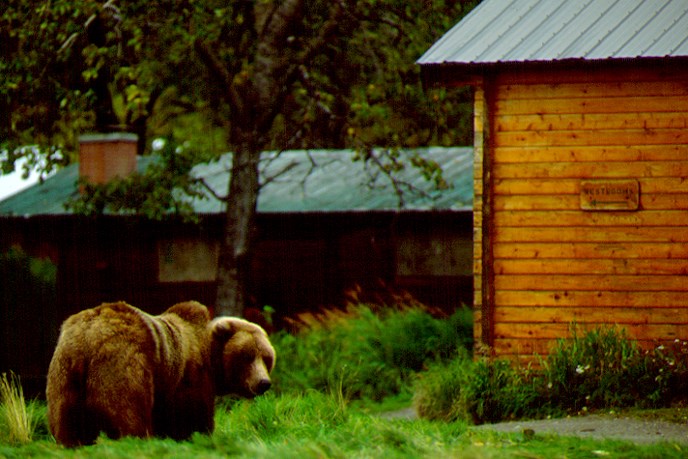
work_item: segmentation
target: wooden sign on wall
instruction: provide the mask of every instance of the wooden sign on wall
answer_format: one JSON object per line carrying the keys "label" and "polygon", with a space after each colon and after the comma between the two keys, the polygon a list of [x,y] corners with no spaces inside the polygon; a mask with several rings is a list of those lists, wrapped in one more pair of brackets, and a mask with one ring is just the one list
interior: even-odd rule
{"label": "wooden sign on wall", "polygon": [[580,184],[580,205],[582,210],[595,211],[631,211],[638,210],[639,204],[639,184],[637,180],[633,179],[614,180],[598,179],[593,180],[583,180]]}

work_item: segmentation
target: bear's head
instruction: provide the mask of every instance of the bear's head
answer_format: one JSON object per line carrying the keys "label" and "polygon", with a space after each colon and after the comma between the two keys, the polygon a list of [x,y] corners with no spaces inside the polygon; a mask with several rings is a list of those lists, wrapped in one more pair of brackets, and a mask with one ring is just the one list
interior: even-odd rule
{"label": "bear's head", "polygon": [[210,322],[212,367],[215,375],[216,394],[221,395],[232,394],[250,398],[263,394],[271,387],[270,373],[275,365],[275,351],[269,340],[268,335],[260,326],[242,319],[230,317],[219,317]]}

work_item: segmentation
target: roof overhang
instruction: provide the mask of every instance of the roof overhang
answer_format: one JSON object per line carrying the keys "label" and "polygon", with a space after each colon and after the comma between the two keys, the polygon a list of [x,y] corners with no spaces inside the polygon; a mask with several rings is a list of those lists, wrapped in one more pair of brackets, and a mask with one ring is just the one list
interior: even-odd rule
{"label": "roof overhang", "polygon": [[688,56],[684,57],[632,58],[599,59],[595,60],[585,59],[568,59],[552,61],[538,61],[461,63],[452,62],[421,64],[421,77],[424,88],[441,87],[474,86],[481,84],[485,77],[502,73],[537,72],[549,72],[567,70],[578,70],[585,69],[589,71],[606,70],[617,68],[625,72],[650,68],[664,68],[673,75],[677,72],[688,72]]}

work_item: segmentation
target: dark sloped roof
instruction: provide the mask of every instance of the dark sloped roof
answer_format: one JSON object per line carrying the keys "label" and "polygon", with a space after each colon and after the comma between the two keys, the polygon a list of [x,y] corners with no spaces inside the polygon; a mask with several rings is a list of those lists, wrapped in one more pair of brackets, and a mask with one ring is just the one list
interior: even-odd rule
{"label": "dark sloped roof", "polygon": [[[79,163],[68,166],[53,174],[40,183],[25,189],[0,201],[0,215],[30,216],[35,215],[59,215],[71,213],[65,209],[65,204],[78,193],[77,186],[79,175]],[[138,158],[137,170],[142,173],[156,158],[148,156]]]}
{"label": "dark sloped roof", "polygon": [[465,65],[569,60],[573,59],[590,60],[642,58],[688,57],[688,0],[484,0],[436,43],[418,60],[418,64],[461,64]]}
{"label": "dark sloped roof", "polygon": [[[473,150],[469,147],[440,148],[433,147],[416,150],[419,156],[442,165],[444,178],[451,187],[444,190],[436,190],[433,184],[424,179],[416,168],[408,166],[396,175],[404,192],[404,204],[401,210],[395,189],[387,178],[374,168],[367,168],[362,161],[354,161],[355,152],[348,150],[327,150],[287,151],[279,153],[264,153],[261,164],[261,179],[264,184],[259,196],[258,212],[336,212],[422,210],[471,210],[473,197]],[[77,193],[78,164],[73,164],[52,175],[43,183],[27,189],[0,202],[0,215],[26,216],[68,214],[63,205]],[[219,195],[226,194],[232,155],[227,153],[218,161],[195,167],[193,173],[204,180]],[[220,213],[222,209],[220,201],[209,199],[193,199],[194,210],[201,214]],[[414,152],[401,150],[402,161],[407,164]],[[139,169],[145,168],[151,158],[139,158]]]}

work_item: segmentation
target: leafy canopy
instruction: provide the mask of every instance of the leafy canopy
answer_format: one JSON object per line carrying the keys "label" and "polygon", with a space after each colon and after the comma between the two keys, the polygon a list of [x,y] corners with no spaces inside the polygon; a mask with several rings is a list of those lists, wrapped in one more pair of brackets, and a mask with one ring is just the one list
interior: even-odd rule
{"label": "leafy canopy", "polygon": [[[27,157],[27,168],[40,164],[47,171],[76,160],[78,134],[89,131],[125,129],[140,135],[139,153],[150,153],[150,139],[166,137],[172,145],[182,145],[191,164],[207,161],[238,147],[234,129],[250,126],[257,148],[279,150],[290,148],[357,148],[361,158],[391,174],[404,166],[394,154],[394,148],[471,143],[469,95],[465,89],[422,89],[416,59],[477,2],[471,1],[404,2],[395,0],[211,1],[133,0],[128,2],[81,0],[9,0],[0,15],[0,164],[5,172],[13,170],[16,158]],[[254,103],[260,95],[265,55],[275,60],[284,74],[281,88],[267,106]],[[278,9],[292,3],[298,8],[282,32],[284,43],[262,41]],[[418,159],[412,164],[440,185],[440,166]],[[183,168],[174,162],[164,162],[164,174],[183,175],[190,169],[185,159]],[[382,159],[371,155],[373,145],[390,148]],[[157,194],[170,207],[165,190]]]}

